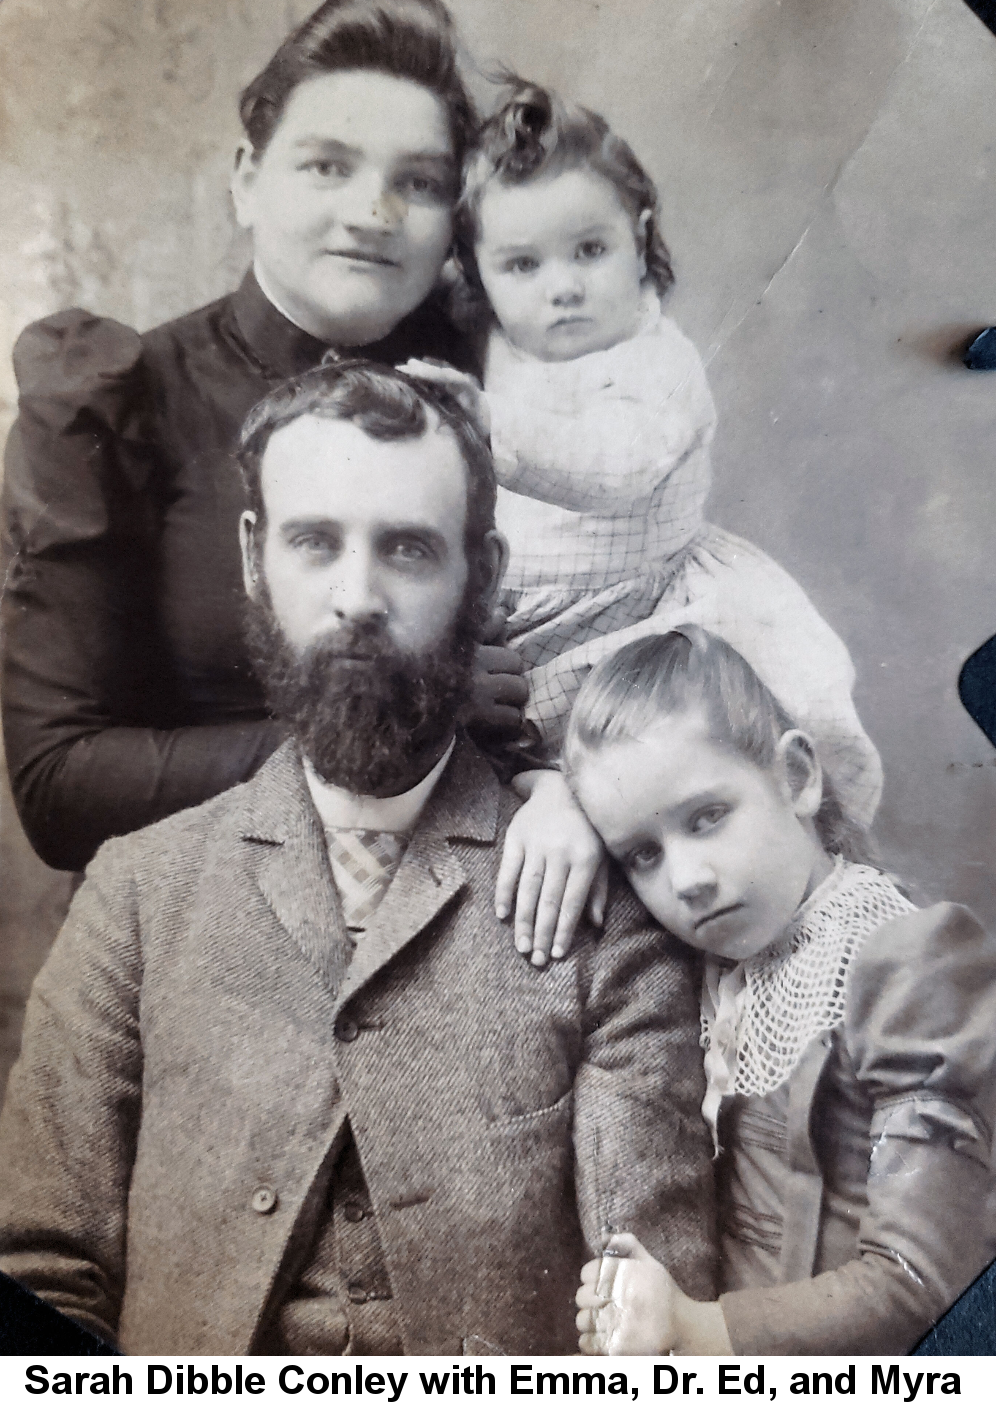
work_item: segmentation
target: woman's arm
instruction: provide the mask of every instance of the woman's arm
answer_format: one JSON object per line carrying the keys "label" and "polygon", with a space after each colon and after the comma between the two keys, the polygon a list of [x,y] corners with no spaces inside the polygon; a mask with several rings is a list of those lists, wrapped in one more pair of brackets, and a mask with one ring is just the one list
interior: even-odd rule
{"label": "woman's arm", "polygon": [[131,644],[110,600],[127,578],[119,561],[97,551],[67,551],[51,559],[35,558],[28,566],[17,556],[11,564],[2,606],[4,731],[8,768],[19,814],[32,846],[46,863],[57,869],[83,869],[104,839],[129,832],[210,797],[252,775],[284,737],[280,725],[268,719],[220,725],[162,729],[135,724],[154,702],[154,686],[138,645]]}
{"label": "woman's arm", "polygon": [[46,863],[61,869],[82,869],[102,842],[208,798],[252,774],[283,737],[279,726],[265,718],[224,725],[173,728],[154,603],[154,531],[150,484],[156,462],[142,419],[145,389],[141,342],[132,329],[76,310],[43,321],[23,334],[14,355],[22,393],[21,414],[8,440],[2,509],[5,584],[2,599],[3,709],[7,762],[18,810],[32,845]]}

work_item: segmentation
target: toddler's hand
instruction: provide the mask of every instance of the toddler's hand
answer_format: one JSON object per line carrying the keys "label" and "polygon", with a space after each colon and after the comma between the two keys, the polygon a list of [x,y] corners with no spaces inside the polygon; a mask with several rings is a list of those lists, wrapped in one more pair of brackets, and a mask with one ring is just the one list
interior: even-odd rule
{"label": "toddler's hand", "polygon": [[526,801],[508,827],[496,889],[495,907],[498,918],[507,918],[515,901],[514,939],[518,952],[529,953],[532,964],[542,967],[550,957],[561,958],[569,951],[575,929],[588,900],[588,915],[597,927],[603,924],[608,882],[607,861],[603,845],[573,797],[561,774],[550,769],[519,774],[512,783]]}
{"label": "toddler's hand", "polygon": [[582,1284],[577,1293],[579,1348],[588,1355],[729,1354],[733,1352],[719,1303],[698,1303],[685,1296],[668,1272],[631,1234],[611,1234],[602,1256],[588,1263],[581,1272]]}
{"label": "toddler's hand", "polygon": [[470,375],[460,371],[445,363],[432,360],[414,358],[399,366],[399,371],[419,380],[438,383],[454,396],[468,416],[476,425],[486,440],[490,435],[491,421],[487,401],[477,381]]}

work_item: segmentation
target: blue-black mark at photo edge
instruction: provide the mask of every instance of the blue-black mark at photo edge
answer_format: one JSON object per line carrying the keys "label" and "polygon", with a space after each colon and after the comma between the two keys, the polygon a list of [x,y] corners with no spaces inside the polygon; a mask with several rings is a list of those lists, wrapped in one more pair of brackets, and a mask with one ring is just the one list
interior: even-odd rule
{"label": "blue-black mark at photo edge", "polygon": [[996,0],[966,0],[966,4],[989,29],[996,33]]}

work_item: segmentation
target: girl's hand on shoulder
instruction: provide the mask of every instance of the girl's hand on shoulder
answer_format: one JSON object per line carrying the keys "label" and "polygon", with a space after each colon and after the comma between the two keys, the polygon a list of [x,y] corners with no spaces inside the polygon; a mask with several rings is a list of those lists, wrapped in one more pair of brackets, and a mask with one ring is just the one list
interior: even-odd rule
{"label": "girl's hand on shoulder", "polygon": [[580,1351],[588,1355],[733,1354],[720,1303],[693,1301],[684,1294],[667,1271],[631,1234],[610,1234],[601,1257],[586,1264],[581,1273],[582,1285],[576,1294]]}
{"label": "girl's hand on shoulder", "polygon": [[567,954],[586,905],[589,918],[599,928],[603,925],[608,885],[608,866],[603,844],[577,804],[562,774],[553,770],[536,770],[516,775],[512,785],[526,801],[508,827],[496,889],[495,905],[498,918],[509,918],[514,901],[514,937],[516,949],[538,967]]}
{"label": "girl's hand on shoulder", "polygon": [[486,439],[490,437],[491,423],[490,412],[486,398],[477,381],[471,376],[441,361],[413,358],[398,367],[398,371],[418,380],[438,384],[453,396]]}

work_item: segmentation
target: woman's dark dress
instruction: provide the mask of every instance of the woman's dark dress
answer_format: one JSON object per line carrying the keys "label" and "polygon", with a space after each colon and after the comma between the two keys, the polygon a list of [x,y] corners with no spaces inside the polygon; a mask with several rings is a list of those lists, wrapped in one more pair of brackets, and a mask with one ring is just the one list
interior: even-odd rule
{"label": "woman's dark dress", "polygon": [[[2,604],[5,743],[15,800],[28,837],[43,860],[58,869],[81,869],[102,842],[213,796],[251,775],[281,740],[281,727],[270,719],[243,647],[241,626],[244,598],[236,528],[245,499],[231,450],[247,412],[273,385],[318,363],[328,347],[289,322],[268,302],[250,272],[236,293],[141,336],[121,324],[72,309],[27,328],[14,350],[21,411],[8,442],[3,503],[5,585]],[[416,355],[441,358],[465,370],[474,366],[467,347],[440,307],[430,300],[398,325],[386,339],[356,352],[392,365]]]}

